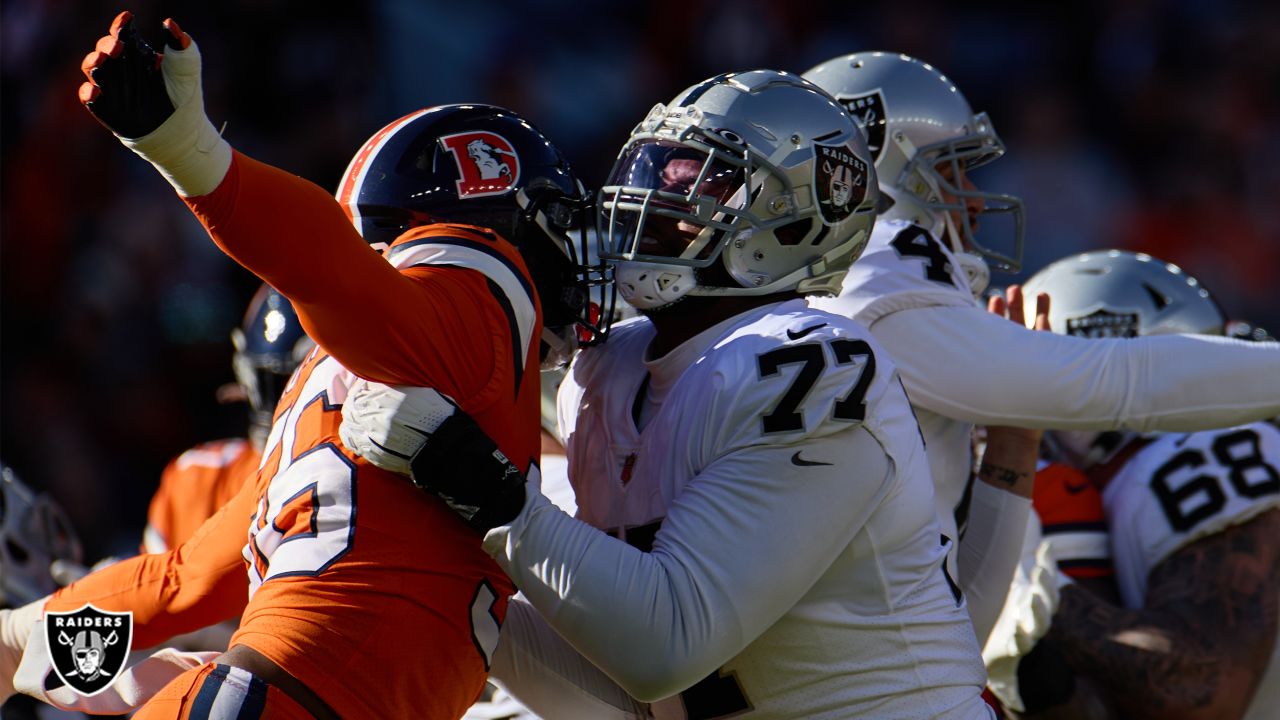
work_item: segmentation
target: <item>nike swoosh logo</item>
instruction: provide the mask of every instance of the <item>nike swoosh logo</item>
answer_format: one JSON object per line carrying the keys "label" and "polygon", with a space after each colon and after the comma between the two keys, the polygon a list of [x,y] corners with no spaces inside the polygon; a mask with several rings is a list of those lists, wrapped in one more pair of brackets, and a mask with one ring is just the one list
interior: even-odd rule
{"label": "nike swoosh logo", "polygon": [[785,332],[790,340],[798,340],[815,331],[827,325],[827,323],[821,323],[816,325],[805,328],[797,332],[794,332],[789,329]]}
{"label": "nike swoosh logo", "polygon": [[1089,488],[1089,483],[1074,484],[1064,483],[1064,488],[1068,494],[1074,495],[1083,492]]}
{"label": "nike swoosh logo", "polygon": [[793,465],[804,467],[805,466],[830,466],[834,464],[830,463],[806,460],[801,458],[801,451],[798,451],[790,457]]}

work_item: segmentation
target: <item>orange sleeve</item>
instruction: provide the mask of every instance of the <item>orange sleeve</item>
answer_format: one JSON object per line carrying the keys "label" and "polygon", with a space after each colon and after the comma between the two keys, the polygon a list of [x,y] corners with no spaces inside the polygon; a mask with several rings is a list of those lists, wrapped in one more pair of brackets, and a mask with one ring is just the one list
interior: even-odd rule
{"label": "orange sleeve", "polygon": [[236,496],[207,521],[189,541],[166,553],[136,556],[99,570],[56,592],[45,606],[45,611],[72,611],[91,603],[104,611],[133,611],[133,649],[150,647],[177,635],[237,616],[243,612],[248,600],[248,579],[241,551],[246,542],[246,532],[258,492],[254,483],[246,482]]}
{"label": "orange sleeve", "polygon": [[[372,381],[434,387],[457,397],[479,397],[501,371],[492,365],[496,356],[492,345],[501,310],[484,307],[489,296],[480,274],[457,268],[414,268],[402,274],[363,241],[332,196],[312,183],[236,152],[225,179],[211,194],[184,199],[221,249],[290,299],[310,337],[354,373]],[[477,333],[477,315],[485,329]]]}

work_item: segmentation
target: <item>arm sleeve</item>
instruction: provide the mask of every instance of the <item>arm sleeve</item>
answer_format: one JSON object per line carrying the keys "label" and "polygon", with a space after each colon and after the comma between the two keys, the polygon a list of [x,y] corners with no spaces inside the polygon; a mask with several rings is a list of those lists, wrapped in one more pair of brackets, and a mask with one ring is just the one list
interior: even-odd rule
{"label": "arm sleeve", "polygon": [[1087,339],[1029,330],[976,307],[931,307],[896,312],[874,323],[873,333],[895,358],[913,404],[954,419],[979,424],[999,424],[1054,429],[1116,429],[1188,431],[1230,426],[1280,415],[1280,343],[1255,343],[1210,336],[1172,335],[1125,339]]}
{"label": "arm sleeve", "polygon": [[245,483],[238,494],[203,524],[190,540],[164,553],[135,556],[92,573],[54,594],[44,607],[45,612],[77,610],[88,602],[105,611],[133,611],[133,648],[148,648],[179,634],[235,617],[242,613],[248,601],[248,579],[241,550],[245,542],[245,527],[253,512],[257,492],[253,483]]}
{"label": "arm sleeve", "polygon": [[[313,183],[237,153],[220,186],[208,195],[184,199],[222,250],[290,299],[310,337],[352,372],[371,381],[434,387],[453,396],[474,397],[494,376],[492,365],[476,361],[494,358],[493,341],[498,332],[475,332],[476,303],[460,302],[459,297],[476,296],[484,280],[458,268],[418,267],[399,272],[361,238],[334,198]],[[450,361],[457,356],[468,357],[468,364]]]}
{"label": "arm sleeve", "polygon": [[[648,703],[684,691],[730,659],[780,618],[811,588],[867,521],[892,485],[893,469],[888,456],[866,429],[856,427],[801,444],[754,446],[723,456],[695,476],[673,503],[656,536],[653,551],[648,554],[571,518],[535,492],[512,525],[491,530],[484,545],[555,630],[634,697]],[[831,465],[808,467],[799,479],[789,457],[802,446],[808,457],[822,458]],[[767,589],[760,586],[760,568],[771,569]]]}
{"label": "arm sleeve", "polygon": [[543,717],[561,720],[638,720],[649,717],[646,705],[633,699],[598,668],[589,662],[548,625],[532,606],[518,597],[509,602],[500,640],[489,677],[531,710]]}
{"label": "arm sleeve", "polygon": [[1030,500],[978,480],[974,484],[966,533],[959,543],[957,559],[960,583],[979,644],[984,644],[1000,614],[1016,566],[1020,559],[1031,504]]}

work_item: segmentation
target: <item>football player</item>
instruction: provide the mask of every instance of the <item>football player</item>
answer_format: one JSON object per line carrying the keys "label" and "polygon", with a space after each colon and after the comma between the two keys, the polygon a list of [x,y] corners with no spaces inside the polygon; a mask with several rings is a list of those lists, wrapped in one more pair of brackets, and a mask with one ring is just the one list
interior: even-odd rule
{"label": "football player", "polygon": [[[1048,634],[1074,671],[1095,681],[1126,718],[1271,718],[1280,706],[1280,661],[1277,635],[1280,625],[1280,433],[1273,425],[1261,422],[1214,431],[1165,434],[1050,432],[1058,447],[1101,489],[1121,603],[1118,607],[1072,585],[1064,587]],[[1223,333],[1225,317],[1205,289],[1179,269],[1141,254],[1105,250],[1069,257],[1045,268],[1027,281],[1028,290],[1051,293],[1055,303],[1054,330],[1059,333],[1122,338],[1182,332]]]}
{"label": "football player", "polygon": [[158,488],[151,500],[142,545],[142,552],[159,553],[178,546],[190,538],[203,522],[236,494],[242,484],[256,473],[272,422],[274,409],[288,378],[315,345],[304,332],[289,300],[264,283],[251,299],[241,326],[232,330],[233,355],[232,364],[236,379],[235,390],[248,402],[250,419],[247,436],[203,443],[174,458],[165,468]]}
{"label": "football player", "polygon": [[[624,146],[600,201],[609,219],[604,257],[614,262],[619,293],[646,317],[616,325],[607,344],[580,353],[559,391],[560,435],[565,438],[579,519],[570,518],[531,487],[519,516],[488,531],[484,544],[556,633],[538,633],[521,624],[506,627],[493,674],[543,716],[570,716],[534,702],[549,694],[519,684],[537,669],[527,637],[561,636],[657,717],[991,717],[979,695],[985,677],[961,598],[945,571],[948,542],[939,532],[921,436],[892,360],[858,322],[809,308],[804,296],[833,292],[867,240],[878,195],[870,156],[858,127],[827,94],[791,73],[761,70],[712,77],[653,109]],[[429,474],[435,455],[407,444],[429,391],[361,385],[342,434],[385,466]],[[595,678],[588,693],[600,700],[605,679]],[[618,718],[642,712],[620,703]],[[523,622],[537,622],[514,604]]]}
{"label": "football player", "polygon": [[[1015,197],[979,191],[967,177],[968,170],[1001,157],[1005,149],[986,114],[976,114],[956,86],[933,66],[898,53],[865,52],[835,58],[810,69],[804,76],[829,92],[863,123],[873,153],[883,196],[882,212],[863,257],[851,267],[838,298],[814,301],[816,307],[865,323],[896,361],[924,433],[944,535],[961,537],[957,556],[949,560],[965,593],[979,639],[986,638],[1003,602],[1026,524],[1028,503],[989,480],[971,483],[970,436],[974,424],[1093,430],[1204,430],[1276,416],[1280,405],[1280,345],[1181,335],[1095,342],[1027,330],[985,312],[973,299],[986,286],[990,264],[997,270],[1016,270],[1022,248],[1021,202]],[[1014,236],[1005,247],[977,240],[977,223],[994,212],[1014,217]]]}
{"label": "football player", "polygon": [[[244,612],[229,652],[167,685],[136,717],[258,717],[459,717],[479,695],[513,584],[481,549],[479,535],[444,504],[355,456],[337,438],[343,403],[356,372],[375,380],[435,386],[452,397],[523,471],[538,456],[538,373],[548,345],[567,351],[578,327],[597,340],[605,333],[588,302],[591,290],[584,255],[567,233],[581,226],[589,201],[558,149],[521,117],[490,105],[458,105],[420,110],[385,126],[356,154],[339,187],[338,200],[307,182],[237,153],[218,134],[202,109],[200,55],[190,37],[167,19],[165,53],[159,57],[139,38],[126,11],[86,59],[80,97],[97,119],[162,172],[223,249],[290,299],[308,333],[318,342],[283,391],[258,475],[182,546],[165,554],[138,556],[93,574],[54,595],[46,610],[76,609],[88,601],[101,608],[134,611],[133,646],[146,648],[170,635]],[[510,488],[508,504],[518,509],[524,493]]]}

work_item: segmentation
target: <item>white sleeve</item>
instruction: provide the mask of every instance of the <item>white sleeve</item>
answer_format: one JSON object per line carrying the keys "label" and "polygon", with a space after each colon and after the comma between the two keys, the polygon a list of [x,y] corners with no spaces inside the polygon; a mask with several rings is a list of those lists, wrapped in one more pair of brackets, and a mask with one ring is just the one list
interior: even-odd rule
{"label": "white sleeve", "polygon": [[559,720],[632,720],[649,717],[646,704],[636,701],[580,654],[549,626],[533,607],[518,596],[510,601],[489,678],[539,716]]}
{"label": "white sleeve", "polygon": [[1022,544],[1031,507],[1030,500],[976,479],[970,503],[967,530],[959,543],[957,558],[960,583],[979,644],[983,645],[999,617],[1016,567],[1022,555]]}
{"label": "white sleeve", "polygon": [[976,307],[931,307],[896,312],[875,322],[873,333],[895,358],[912,403],[949,418],[979,424],[998,424],[1057,429],[1116,429],[1190,431],[1231,426],[1280,415],[1280,343],[1255,343],[1212,336],[1170,335],[1125,339],[1088,339],[1029,330]]}
{"label": "white sleeve", "polygon": [[[655,538],[652,552],[645,553],[566,515],[538,493],[530,493],[525,508],[511,525],[494,529],[485,537],[485,546],[552,627],[635,698],[649,703],[686,690],[730,659],[773,624],[807,592],[861,528],[892,486],[893,468],[883,449],[864,428],[854,428],[790,445],[756,445],[721,457],[696,476],[676,499]],[[801,446],[807,457],[831,463],[807,467],[799,478],[790,457]],[[762,568],[768,568],[768,583],[762,583]]]}

